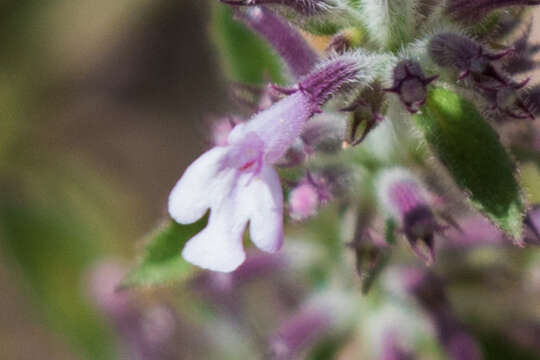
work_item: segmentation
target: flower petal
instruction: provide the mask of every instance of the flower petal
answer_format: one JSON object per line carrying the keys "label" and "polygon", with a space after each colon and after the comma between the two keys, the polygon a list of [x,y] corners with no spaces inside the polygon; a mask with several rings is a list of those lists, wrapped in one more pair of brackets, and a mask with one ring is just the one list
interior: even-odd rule
{"label": "flower petal", "polygon": [[245,229],[247,222],[247,218],[242,213],[242,209],[238,208],[238,203],[236,200],[235,192],[233,192],[230,197],[225,199],[216,207],[212,208],[207,227],[187,242],[182,252],[183,258],[189,262],[200,267],[214,271],[229,272],[233,271],[244,262],[245,258],[242,242],[242,235]]}
{"label": "flower petal", "polygon": [[263,251],[272,252],[279,250],[283,241],[283,197],[279,177],[276,171],[271,166],[263,166],[260,174],[256,177],[251,179],[244,189],[240,189],[239,204],[246,211],[250,221],[250,233],[251,239],[255,245]]}
{"label": "flower petal", "polygon": [[281,158],[294,141],[301,133],[305,123],[313,113],[313,105],[308,97],[299,91],[274,104],[269,108],[255,115],[252,119],[241,126],[236,126],[231,132],[228,139],[230,144],[236,143],[245,138],[246,134],[253,132],[264,140],[265,148],[265,162],[274,163]]}
{"label": "flower petal", "polygon": [[203,216],[207,209],[213,204],[219,203],[219,200],[228,194],[233,185],[232,173],[228,169],[223,170],[221,164],[229,150],[229,147],[216,147],[204,153],[188,167],[171,192],[169,198],[168,206],[169,212],[172,218],[179,223],[186,224],[194,222]]}

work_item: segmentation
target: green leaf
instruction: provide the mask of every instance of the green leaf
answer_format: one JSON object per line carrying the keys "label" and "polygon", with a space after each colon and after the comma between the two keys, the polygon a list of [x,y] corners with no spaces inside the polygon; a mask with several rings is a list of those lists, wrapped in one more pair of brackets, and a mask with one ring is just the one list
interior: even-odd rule
{"label": "green leaf", "polygon": [[520,241],[522,232],[522,217],[524,210],[520,188],[515,178],[516,166],[501,144],[497,133],[483,118],[472,103],[452,92],[444,89],[437,88],[429,92],[427,101],[420,114],[415,115],[414,119],[435,154],[449,171],[457,185],[469,195],[469,199],[473,206],[489,218],[493,223],[504,231],[516,241]]}
{"label": "green leaf", "polygon": [[187,241],[197,233],[202,230],[206,223],[206,217],[193,224],[187,225],[182,225],[177,223],[172,220],[157,229],[149,236],[149,240],[144,249],[142,257],[137,267],[130,272],[122,282],[121,287],[125,288],[169,284],[183,281],[191,274],[193,267],[181,257],[181,252]]}
{"label": "green leaf", "polygon": [[256,84],[261,84],[269,80],[276,83],[283,83],[282,68],[282,64],[279,58],[269,45],[239,22],[234,20],[232,14],[232,10],[227,6],[216,2],[213,7],[212,22],[211,27],[213,38],[217,46],[224,70],[229,78],[234,81]]}

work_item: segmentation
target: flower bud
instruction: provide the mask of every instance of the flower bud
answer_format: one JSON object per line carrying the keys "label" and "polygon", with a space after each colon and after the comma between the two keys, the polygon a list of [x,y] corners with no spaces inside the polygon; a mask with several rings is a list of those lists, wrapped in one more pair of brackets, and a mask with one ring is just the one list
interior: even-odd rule
{"label": "flower bud", "polygon": [[464,36],[452,33],[442,33],[433,37],[430,41],[428,47],[429,55],[436,64],[442,67],[453,67],[460,71],[459,79],[464,79],[470,76],[475,84],[484,87],[496,87],[502,85],[506,85],[511,82],[494,66],[493,62],[501,59],[512,52],[512,48],[496,53],[492,53],[476,42]]}
{"label": "flower bud", "polygon": [[352,115],[348,122],[345,141],[347,145],[355,146],[361,143],[366,137],[384,118],[383,113],[385,110],[385,94],[379,82],[375,82],[370,86],[365,88],[360,94],[355,102],[351,105],[343,110],[352,112]]}
{"label": "flower bud", "polygon": [[522,119],[529,118],[534,119],[533,113],[517,92],[528,84],[529,79],[520,82],[516,82],[497,67],[494,62],[501,59],[514,51],[513,47],[497,53],[486,50],[483,46],[468,38],[457,34],[449,33],[437,34],[430,40],[428,53],[438,66],[458,69],[460,80],[467,79],[478,92],[491,104],[493,109],[512,118]]}
{"label": "flower bud", "polygon": [[394,67],[393,84],[391,88],[383,89],[386,91],[396,93],[402,102],[410,113],[416,113],[421,106],[425,104],[427,95],[427,85],[435,80],[438,76],[425,77],[425,76],[420,66],[417,62],[410,60],[403,60]]}
{"label": "flower bud", "polygon": [[[398,221],[414,252],[428,264],[433,263],[435,255],[434,250],[434,233],[442,228],[437,223],[433,213],[427,200],[428,196],[421,184],[414,176],[404,169],[394,168],[395,169],[386,170],[378,177],[378,195],[384,209],[387,212]],[[421,245],[426,246],[423,251],[419,246]]]}
{"label": "flower bud", "polygon": [[331,199],[331,195],[325,180],[312,175],[309,172],[292,191],[289,196],[289,213],[292,219],[299,221],[304,220],[316,214],[319,207]]}
{"label": "flower bud", "polygon": [[[294,77],[298,78],[309,73],[315,65],[318,59],[318,56],[297,31],[284,20],[265,7],[255,7],[242,11],[237,11],[236,16],[250,28],[267,40],[270,44],[284,60]],[[246,5],[236,1],[221,1],[235,5]],[[249,0],[247,5],[253,5],[257,1]]]}

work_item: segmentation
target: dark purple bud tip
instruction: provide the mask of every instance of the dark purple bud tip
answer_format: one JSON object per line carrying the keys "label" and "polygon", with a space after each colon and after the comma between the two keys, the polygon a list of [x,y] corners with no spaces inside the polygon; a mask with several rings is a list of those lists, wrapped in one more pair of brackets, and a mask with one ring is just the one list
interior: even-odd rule
{"label": "dark purple bud tip", "polygon": [[234,6],[247,6],[270,5],[278,5],[290,8],[294,10],[303,15],[308,16],[316,15],[322,12],[330,6],[328,2],[324,0],[219,0],[223,3]]}
{"label": "dark purple bud tip", "polygon": [[383,89],[388,92],[396,93],[402,102],[410,113],[416,113],[423,104],[424,106],[427,96],[427,85],[437,79],[437,75],[429,77],[425,76],[420,66],[417,62],[409,60],[404,60],[397,64],[394,70],[392,88]]}
{"label": "dark purple bud tip", "polygon": [[378,186],[379,197],[384,207],[392,214],[395,219],[399,220],[401,229],[406,236],[415,254],[423,260],[429,265],[433,263],[435,258],[434,239],[435,233],[442,231],[442,226],[438,224],[428,202],[427,192],[416,178],[405,170],[400,168],[396,168],[387,170],[380,175]]}
{"label": "dark purple bud tip", "polygon": [[385,94],[379,82],[375,82],[363,90],[355,101],[350,105],[342,109],[342,111],[352,112],[352,115],[348,122],[345,141],[347,145],[355,146],[361,143],[366,137],[384,118],[383,114],[385,105]]}
{"label": "dark purple bud tip", "polygon": [[362,281],[362,293],[366,295],[369,291],[375,280],[382,271],[389,260],[390,255],[390,251],[386,245],[384,245],[384,240],[380,235],[373,233],[368,229],[362,234],[358,234],[352,242],[347,245],[354,251],[356,272]]}
{"label": "dark purple bud tip", "polygon": [[403,222],[403,230],[412,248],[416,255],[426,262],[427,266],[433,264],[435,259],[434,238],[434,233],[441,230],[441,228],[437,223],[431,210],[426,206],[420,206],[410,210],[405,214]]}

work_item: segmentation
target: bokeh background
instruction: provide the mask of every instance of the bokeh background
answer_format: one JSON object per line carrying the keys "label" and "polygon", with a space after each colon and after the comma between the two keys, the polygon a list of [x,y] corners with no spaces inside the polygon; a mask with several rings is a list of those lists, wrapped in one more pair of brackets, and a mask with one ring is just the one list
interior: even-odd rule
{"label": "bokeh background", "polygon": [[96,264],[109,258],[129,266],[134,262],[139,240],[165,216],[167,193],[189,162],[206,146],[205,127],[212,118],[228,109],[224,83],[209,35],[209,1],[188,0],[170,1],[143,0],[93,1],[54,0],[45,2],[36,0],[7,1],[0,3],[0,220],[0,357],[6,359],[32,359],[45,357],[51,359],[113,359],[112,326],[93,301],[86,276]]}
{"label": "bokeh background", "polygon": [[[210,30],[210,0],[92,0],[2,0],[0,6],[0,359],[130,359],[129,355],[119,355],[114,323],[96,301],[95,270],[99,264],[112,263],[128,267],[134,263],[141,238],[166,216],[166,198],[171,188],[189,162],[207,146],[208,139],[205,130],[214,118],[232,109]],[[159,331],[164,320],[159,311],[169,299],[179,295],[180,290],[164,288],[137,294],[138,301],[157,311],[157,317],[149,317],[150,332]],[[198,340],[197,332],[187,330],[174,341],[178,348],[190,347]],[[170,358],[205,358],[193,349],[190,353]],[[534,24],[534,37],[540,39],[540,24]]]}

